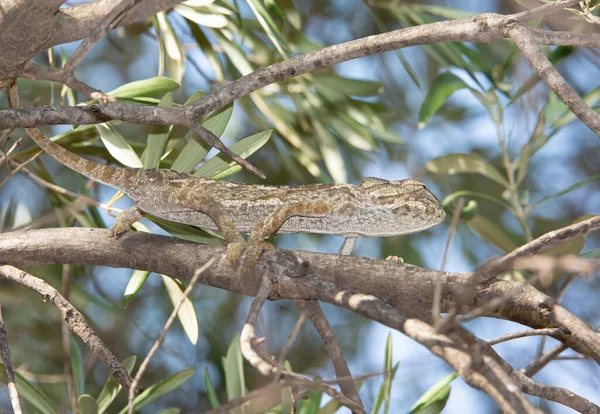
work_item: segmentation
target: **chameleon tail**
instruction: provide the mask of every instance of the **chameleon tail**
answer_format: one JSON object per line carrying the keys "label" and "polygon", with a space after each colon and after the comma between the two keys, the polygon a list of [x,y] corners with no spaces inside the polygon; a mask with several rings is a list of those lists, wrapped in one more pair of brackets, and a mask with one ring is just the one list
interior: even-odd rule
{"label": "chameleon tail", "polygon": [[[95,181],[123,190],[115,185],[115,183],[123,183],[127,181],[128,170],[123,168],[116,168],[92,162],[77,155],[63,148],[49,139],[36,127],[24,128],[28,134],[36,143],[40,147],[55,159],[64,165]],[[22,107],[15,79],[7,88],[10,105],[15,109],[22,109]]]}

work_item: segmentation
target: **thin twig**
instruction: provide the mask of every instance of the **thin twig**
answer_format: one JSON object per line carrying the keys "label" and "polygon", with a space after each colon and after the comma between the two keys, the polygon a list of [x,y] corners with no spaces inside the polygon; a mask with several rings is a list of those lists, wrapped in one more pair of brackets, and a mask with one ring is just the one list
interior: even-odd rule
{"label": "thin twig", "polygon": [[459,197],[453,211],[452,219],[449,228],[448,235],[443,254],[440,266],[440,270],[444,271],[446,264],[447,256],[452,240],[457,229],[460,217],[460,214],[463,208],[465,201],[463,197]]}
{"label": "thin twig", "polygon": [[600,229],[600,216],[595,216],[586,220],[549,232],[514,250],[501,258],[487,264],[478,269],[472,276],[473,284],[477,285],[491,280],[501,273],[509,269],[512,264],[517,258],[525,256],[532,256],[553,247],[575,238]]}
{"label": "thin twig", "polygon": [[[304,323],[306,319],[306,314],[303,310],[300,315],[288,337],[282,347],[280,351],[279,355],[277,359],[277,366],[283,366],[286,357],[288,353],[291,348],[293,343]],[[280,378],[280,372],[274,378],[273,382],[278,382]]]}
{"label": "thin twig", "polygon": [[206,128],[194,121],[186,125],[191,130],[200,137],[203,141],[217,149],[231,158],[231,159],[259,177],[265,180],[266,174],[243,158],[233,152],[221,142],[219,138]]}
{"label": "thin twig", "polygon": [[[58,308],[63,318],[67,323],[72,331],[82,339],[87,346],[104,364],[115,379],[127,390],[131,387],[132,380],[127,371],[123,368],[118,359],[87,323],[82,314],[55,289],[43,280],[7,264],[0,266],[0,277],[17,283],[40,294],[44,299],[49,301]],[[141,393],[142,389],[136,389],[136,393]]]}
{"label": "thin twig", "polygon": [[61,69],[55,69],[29,62],[25,66],[23,77],[35,80],[44,80],[63,84],[81,94],[100,101],[104,103],[112,102],[116,102],[115,98],[111,96],[103,94],[102,92],[66,73]]}
{"label": "thin twig", "polygon": [[[71,404],[71,409],[74,414],[79,414],[79,409],[77,395],[78,395],[73,374],[71,360],[71,332],[66,321],[62,319],[61,324],[62,334],[63,356],[64,373],[66,380],[68,393]],[[62,280],[63,295],[65,300],[69,301],[70,291],[70,280],[71,266],[68,264],[63,265]]]}
{"label": "thin twig", "polygon": [[319,304],[318,301],[308,300],[294,300],[294,303],[307,313],[311,321],[318,332],[333,364],[337,378],[347,378],[349,379],[339,381],[340,388],[343,393],[359,405],[364,406],[356,389],[356,387],[347,363],[340,345]]}
{"label": "thin twig", "polygon": [[9,396],[14,414],[22,414],[22,410],[19,397],[16,386],[14,372],[10,356],[10,351],[7,334],[3,319],[1,303],[0,306],[0,351],[2,359],[9,392]]}
{"label": "thin twig", "polygon": [[[308,379],[304,380],[298,379],[288,379],[277,383],[272,382],[257,390],[251,392],[241,397],[236,398],[229,401],[227,403],[206,412],[203,414],[229,414],[232,409],[243,405],[253,400],[261,398],[268,394],[288,387],[293,389],[296,388],[303,387],[311,389],[318,389],[324,385],[331,384],[335,384],[339,382],[338,378],[331,380],[325,380],[317,381]],[[374,374],[366,374],[354,377],[353,379],[357,381],[362,381],[377,376],[381,376],[381,373],[376,373]],[[280,405],[280,398],[275,405]],[[268,407],[269,409],[273,407]]]}
{"label": "thin twig", "polygon": [[566,81],[560,74],[540,49],[536,41],[529,28],[520,23],[516,23],[508,27],[506,31],[508,35],[515,43],[539,75],[545,82],[548,86],[582,122],[598,135],[600,135],[600,117]]}
{"label": "thin twig", "polygon": [[124,13],[134,5],[137,0],[121,0],[111,11],[107,13],[91,31],[88,37],[86,37],[69,58],[62,70],[66,73],[72,76],[76,68],[81,62],[95,43],[106,34],[106,32],[117,26],[124,14]]}
{"label": "thin twig", "polygon": [[537,373],[550,362],[556,358],[559,354],[563,352],[569,348],[568,345],[560,344],[541,356],[535,359],[526,367],[519,371],[529,377],[533,377]]}
{"label": "thin twig", "polygon": [[581,0],[559,0],[557,1],[552,1],[538,7],[518,13],[511,15],[516,20],[523,21],[542,16],[555,13],[567,7],[570,7],[578,3]]}
{"label": "thin twig", "polygon": [[[464,205],[464,198],[460,197],[458,200],[453,212],[452,220],[450,225],[447,239],[440,267],[441,272],[445,268],[447,256],[452,239],[458,226],[461,211]],[[438,327],[442,323],[441,310],[442,292],[443,288],[441,280],[437,280],[435,284],[432,301],[432,319],[434,326]],[[457,313],[451,311],[447,317],[454,318],[454,314]]]}
{"label": "thin twig", "polygon": [[185,302],[187,298],[201,274],[213,264],[216,259],[212,257],[209,261],[196,271],[189,284],[167,320],[161,333],[154,343],[140,367],[132,383],[132,387],[129,393],[128,406],[128,413],[133,414],[134,410],[134,401],[135,395],[133,391],[131,391],[137,387],[142,375],[148,367],[150,361],[164,340],[171,325],[174,321],[181,307]]}
{"label": "thin twig", "polygon": [[564,333],[567,329],[560,327],[562,328],[549,328],[529,330],[520,331],[507,334],[487,341],[489,345],[494,345],[516,339],[524,337],[535,336],[550,336],[559,334]]}
{"label": "thin twig", "polygon": [[44,151],[40,151],[30,158],[24,162],[20,164],[5,177],[0,183],[0,187],[4,185],[8,180],[23,168],[30,163],[39,157],[43,152]]}
{"label": "thin twig", "polygon": [[[253,301],[245,323],[240,336],[240,343],[242,355],[250,364],[262,374],[266,376],[276,375],[279,371],[284,379],[288,379],[305,381],[310,379],[302,375],[291,372],[284,371],[279,367],[275,365],[275,358],[269,355],[257,345],[256,333],[256,325],[260,311],[271,293],[272,285],[271,279],[267,276],[263,276],[260,287]],[[339,393],[331,387],[322,384],[314,386],[352,410],[361,413],[366,413],[364,409],[349,398]]]}

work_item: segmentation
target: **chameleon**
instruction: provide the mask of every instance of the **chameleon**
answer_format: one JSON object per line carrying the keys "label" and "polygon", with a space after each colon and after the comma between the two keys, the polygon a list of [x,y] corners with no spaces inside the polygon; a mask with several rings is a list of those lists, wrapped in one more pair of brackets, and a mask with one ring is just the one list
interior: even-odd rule
{"label": "chameleon", "polygon": [[[204,178],[167,169],[132,169],[99,164],[76,155],[50,140],[36,127],[30,127],[25,130],[39,147],[59,162],[92,180],[120,190],[136,204],[118,214],[110,234],[116,238],[147,213],[160,218],[197,227],[220,231],[227,243],[226,260],[231,267],[248,270],[253,267],[263,250],[274,247],[264,239],[276,233],[317,234],[345,236],[350,242],[357,237],[393,237],[423,231],[442,222],[446,215],[438,199],[425,185],[414,179],[391,181],[378,178],[363,178],[359,186],[348,184],[313,184],[297,186],[281,186],[251,185]],[[14,108],[22,108],[15,83],[9,88],[9,98]],[[249,233],[247,242],[240,233]]]}

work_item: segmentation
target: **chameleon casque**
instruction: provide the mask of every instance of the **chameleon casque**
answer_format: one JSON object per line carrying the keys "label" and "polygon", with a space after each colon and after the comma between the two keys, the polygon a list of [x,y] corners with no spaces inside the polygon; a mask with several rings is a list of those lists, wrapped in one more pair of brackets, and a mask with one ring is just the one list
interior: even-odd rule
{"label": "chameleon casque", "polygon": [[[344,236],[348,238],[365,237],[390,237],[419,232],[439,224],[446,217],[439,201],[422,183],[412,179],[390,181],[377,178],[363,178],[359,187],[348,184],[313,184],[294,187],[285,186],[248,185],[203,178],[166,169],[132,169],[107,166],[84,159],[49,140],[38,128],[30,127],[25,130],[37,144],[57,161],[91,179],[123,191],[136,205],[121,212],[111,230],[113,236],[119,235],[147,213],[166,220],[221,231],[227,243],[226,260],[232,267],[241,256],[241,266],[246,270],[250,269],[258,259],[263,249],[273,246],[263,240],[274,233],[324,234]],[[10,102],[14,108],[22,108],[15,83],[9,89]],[[240,233],[250,233],[247,243]]]}

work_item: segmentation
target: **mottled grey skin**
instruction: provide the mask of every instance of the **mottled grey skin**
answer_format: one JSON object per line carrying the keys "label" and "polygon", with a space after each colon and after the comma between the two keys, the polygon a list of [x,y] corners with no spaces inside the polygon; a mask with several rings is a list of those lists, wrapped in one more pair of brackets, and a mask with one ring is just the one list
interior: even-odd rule
{"label": "mottled grey skin", "polygon": [[[309,233],[338,235],[352,238],[360,236],[373,237],[389,237],[418,232],[439,224],[446,217],[439,201],[424,185],[415,180],[390,181],[374,178],[364,178],[359,186],[340,184],[317,184],[294,187],[280,186],[245,185],[207,179],[163,169],[129,169],[110,167],[92,162],[64,149],[50,140],[38,128],[26,128],[27,132],[38,145],[59,162],[93,180],[121,190],[136,203],[136,207],[128,209],[120,214],[111,230],[115,236],[126,230],[146,213],[175,222],[221,231],[228,244],[226,259],[232,266],[244,251],[243,263],[246,270],[253,266],[263,249],[273,247],[263,240],[273,233]],[[13,107],[21,108],[16,84],[9,89],[9,98]],[[247,243],[239,233],[251,233]]]}
{"label": "mottled grey skin", "polygon": [[291,204],[310,205],[298,216],[291,216],[278,228],[278,233],[304,233],[327,234],[351,237],[389,237],[418,232],[439,224],[445,215],[437,198],[422,184],[414,180],[389,181],[372,178],[364,178],[360,187],[346,184],[316,184],[294,187],[280,186],[247,185],[200,178],[167,170],[126,170],[129,174],[128,184],[120,187],[142,210],[171,221],[217,230],[217,226],[208,215],[190,208],[176,208],[184,198],[187,205],[199,203],[209,194],[221,207],[225,215],[232,218],[239,232],[249,233],[268,216],[274,214],[282,205]]}

